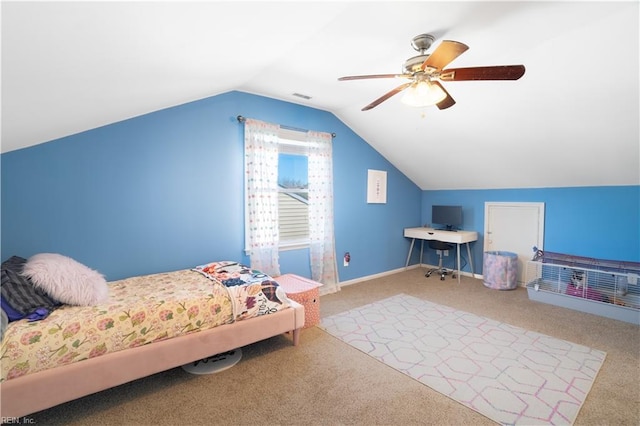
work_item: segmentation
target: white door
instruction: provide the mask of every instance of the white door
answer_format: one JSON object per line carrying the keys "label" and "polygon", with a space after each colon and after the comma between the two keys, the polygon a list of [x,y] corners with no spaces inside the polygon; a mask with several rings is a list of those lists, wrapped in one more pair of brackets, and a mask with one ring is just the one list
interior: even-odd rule
{"label": "white door", "polygon": [[504,251],[513,252],[518,255],[518,274],[517,281],[520,286],[527,285],[524,281],[525,271],[527,263],[534,255],[533,247],[543,250],[544,222],[544,203],[492,202],[485,202],[485,208],[484,251]]}

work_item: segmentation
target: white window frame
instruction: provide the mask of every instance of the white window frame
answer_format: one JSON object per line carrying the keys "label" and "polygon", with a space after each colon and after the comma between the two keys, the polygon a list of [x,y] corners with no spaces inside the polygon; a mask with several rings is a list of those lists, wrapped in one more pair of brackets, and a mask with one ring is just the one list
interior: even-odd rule
{"label": "white window frame", "polygon": [[[301,131],[291,130],[292,129],[281,128],[279,134],[279,149],[280,153],[308,156],[308,144],[306,141],[306,133]],[[307,232],[307,237],[298,239],[288,239],[284,240],[280,239],[279,244],[279,249],[283,251],[309,247],[309,238]],[[286,193],[305,192],[303,191],[288,191],[284,188],[279,188],[279,193]],[[280,215],[278,219],[280,220]]]}

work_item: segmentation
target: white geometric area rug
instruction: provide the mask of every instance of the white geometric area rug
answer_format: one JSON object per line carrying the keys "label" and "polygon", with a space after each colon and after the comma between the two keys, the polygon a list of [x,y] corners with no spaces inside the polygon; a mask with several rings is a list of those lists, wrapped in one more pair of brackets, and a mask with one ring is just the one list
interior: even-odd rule
{"label": "white geometric area rug", "polygon": [[401,294],[380,301],[322,319],[321,328],[348,344],[458,402],[499,423],[511,425],[573,424],[582,405],[606,356],[604,352],[419,299],[405,294]]}

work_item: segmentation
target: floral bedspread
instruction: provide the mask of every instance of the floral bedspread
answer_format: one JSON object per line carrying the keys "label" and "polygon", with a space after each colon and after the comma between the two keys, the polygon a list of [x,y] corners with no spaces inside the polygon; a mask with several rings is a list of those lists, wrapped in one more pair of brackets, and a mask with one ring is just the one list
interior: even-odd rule
{"label": "floral bedspread", "polygon": [[2,373],[1,381],[134,347],[214,327],[258,315],[269,313],[289,306],[285,299],[276,298],[274,285],[267,283],[272,279],[255,271],[248,271],[250,280],[241,285],[231,286],[223,284],[223,280],[240,278],[248,273],[218,271],[213,275],[193,270],[181,270],[172,272],[135,277],[109,283],[110,300],[103,304],[88,307],[64,306],[55,310],[44,320],[32,322],[21,320],[10,323],[2,342],[0,360]]}

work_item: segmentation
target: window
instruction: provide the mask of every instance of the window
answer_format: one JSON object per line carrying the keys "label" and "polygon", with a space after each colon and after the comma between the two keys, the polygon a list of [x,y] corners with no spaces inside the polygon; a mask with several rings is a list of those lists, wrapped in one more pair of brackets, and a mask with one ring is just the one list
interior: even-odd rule
{"label": "window", "polygon": [[274,276],[280,275],[279,250],[308,246],[312,279],[324,283],[327,292],[339,290],[334,240],[332,134],[311,130],[303,132],[284,129],[277,125],[252,119],[244,119],[239,116],[239,121],[245,121],[244,149],[245,165],[245,227],[246,249],[251,259],[251,267]]}
{"label": "window", "polygon": [[304,133],[281,128],[279,135],[278,180],[278,212],[280,243],[280,248],[295,248],[307,245],[309,240],[308,193],[308,149]]}

